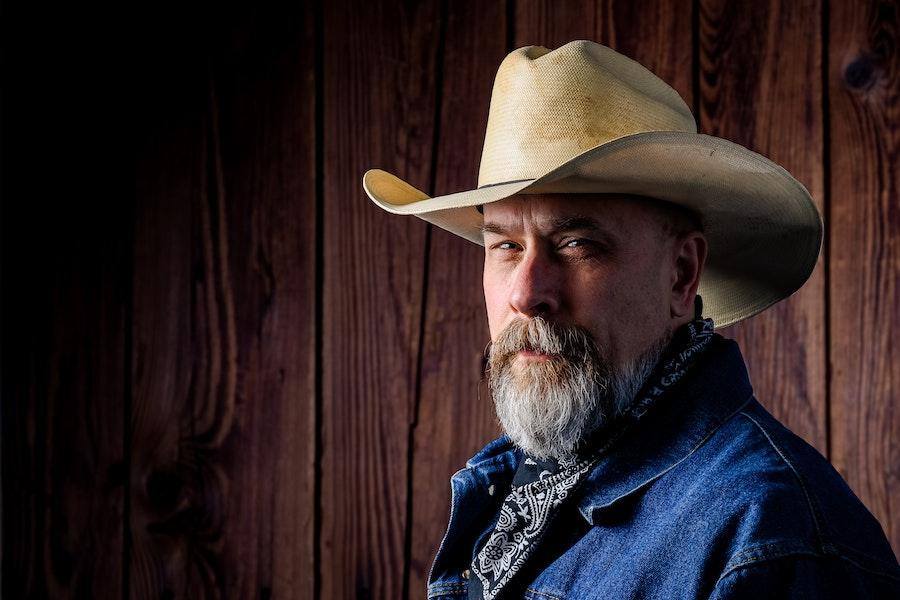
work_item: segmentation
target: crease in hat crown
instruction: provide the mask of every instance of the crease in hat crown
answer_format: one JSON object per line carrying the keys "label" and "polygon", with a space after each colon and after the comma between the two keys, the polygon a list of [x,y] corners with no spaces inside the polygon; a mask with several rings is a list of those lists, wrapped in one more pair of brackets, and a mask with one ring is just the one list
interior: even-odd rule
{"label": "crease in hat crown", "polygon": [[538,46],[523,47],[510,53],[501,63],[494,82],[478,178],[478,188],[514,181],[536,179],[589,149],[632,134],[653,131],[678,131],[696,134],[696,123],[687,105],[675,90],[639,63],[602,45],[586,40],[576,40],[553,50]]}

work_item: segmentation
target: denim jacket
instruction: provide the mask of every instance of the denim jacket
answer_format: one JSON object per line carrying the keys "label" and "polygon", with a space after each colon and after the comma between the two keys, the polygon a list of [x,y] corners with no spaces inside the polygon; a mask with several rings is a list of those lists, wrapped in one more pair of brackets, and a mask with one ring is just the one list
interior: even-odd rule
{"label": "denim jacket", "polygon": [[[664,397],[602,457],[581,487],[556,516],[550,531],[503,597],[539,600],[586,598],[900,598],[900,568],[881,527],[824,457],[777,421],[755,400],[738,344],[717,334],[680,384]],[[433,563],[428,583],[428,598],[466,598],[469,569],[480,541],[492,532],[500,506],[522,455],[504,435],[480,450],[451,480],[451,512],[448,528]]]}

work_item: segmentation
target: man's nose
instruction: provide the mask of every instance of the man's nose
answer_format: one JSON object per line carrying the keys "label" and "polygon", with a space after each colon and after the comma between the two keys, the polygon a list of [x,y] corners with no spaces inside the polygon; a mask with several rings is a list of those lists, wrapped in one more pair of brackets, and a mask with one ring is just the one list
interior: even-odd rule
{"label": "man's nose", "polygon": [[552,315],[558,311],[560,306],[561,278],[560,270],[546,254],[533,248],[526,252],[517,267],[510,291],[509,302],[512,309],[516,312],[528,317]]}

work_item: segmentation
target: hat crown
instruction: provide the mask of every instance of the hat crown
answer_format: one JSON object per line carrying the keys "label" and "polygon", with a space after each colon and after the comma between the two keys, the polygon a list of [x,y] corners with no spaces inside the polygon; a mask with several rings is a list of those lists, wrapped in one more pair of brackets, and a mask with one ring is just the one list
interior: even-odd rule
{"label": "hat crown", "polygon": [[523,47],[509,54],[500,65],[495,79],[479,173],[478,187],[537,178],[585,151],[618,138],[647,131],[675,131],[696,133],[696,123],[686,104],[676,91],[642,65],[602,45],[586,40],[576,40],[552,51],[540,46]]}

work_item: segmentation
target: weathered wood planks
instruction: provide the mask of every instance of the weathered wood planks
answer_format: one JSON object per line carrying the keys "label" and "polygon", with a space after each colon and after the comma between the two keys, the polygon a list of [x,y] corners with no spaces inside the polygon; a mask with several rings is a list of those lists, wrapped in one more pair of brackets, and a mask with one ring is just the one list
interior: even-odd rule
{"label": "weathered wood planks", "polygon": [[551,0],[519,0],[514,2],[513,39],[512,49],[530,45],[538,45],[550,48],[555,48],[575,39],[592,39],[596,31],[598,14],[601,9],[596,2],[589,0],[577,0],[569,2],[555,2]]}
{"label": "weathered wood planks", "polygon": [[[786,168],[808,188],[821,213],[824,203],[821,62],[821,7],[818,1],[733,3],[721,1],[701,0],[699,7],[699,131],[727,138],[765,155]],[[742,348],[757,398],[789,427],[826,454],[826,357],[824,267],[822,258],[805,287],[786,300],[759,315],[726,329],[723,334],[736,339]]]}
{"label": "weathered wood planks", "polygon": [[200,51],[182,66],[167,65],[183,78],[159,73],[163,89],[143,106],[159,110],[160,118],[148,124],[149,146],[142,152],[135,225],[133,407],[132,429],[131,596],[258,597],[313,594],[314,582],[314,393],[315,281],[315,103],[308,100],[314,79],[311,12],[298,7],[290,11],[222,14],[206,41],[216,49],[213,61]]}
{"label": "weathered wood planks", "polygon": [[[126,370],[131,210],[122,199],[131,185],[129,133],[93,125],[128,116],[119,104],[126,99],[123,90],[105,79],[102,72],[119,64],[94,40],[81,40],[63,23],[37,17],[30,6],[3,7],[3,66],[2,157],[0,237],[0,330],[2,337],[0,392],[2,399],[2,596],[6,598],[116,597],[122,594],[124,549]],[[67,46],[67,53],[56,52],[56,45]]]}
{"label": "weathered wood planks", "polygon": [[900,382],[900,51],[900,7],[896,2],[831,2],[828,24],[827,86],[829,94],[830,152],[828,156],[831,206],[831,236],[826,241],[830,253],[829,262],[831,389],[831,459],[848,483],[878,518],[893,545],[895,553],[900,553],[900,486],[897,475],[900,464],[900,414],[897,401]]}
{"label": "weathered wood planks", "polygon": [[[203,257],[194,258],[194,246],[203,244],[193,217],[206,201],[207,128],[203,116],[206,84],[204,80],[181,91],[182,98],[153,97],[158,116],[148,118],[148,143],[140,150],[136,197],[132,337],[132,392],[130,479],[130,593],[136,597],[202,595],[215,589],[214,573],[198,581],[209,562],[195,566],[196,559],[209,560],[211,551],[202,537],[210,535],[205,497],[216,497],[223,489],[206,490],[200,477],[201,464],[192,448],[193,429],[194,378],[202,381],[207,374],[203,359],[195,356],[195,345],[206,348],[194,323],[208,306],[202,294],[194,300],[192,288],[203,281]],[[169,110],[185,111],[179,120],[172,124]],[[179,89],[172,80],[162,79],[170,86]],[[233,374],[234,364],[225,365]],[[197,64],[195,74],[204,73]],[[217,344],[214,351],[218,354],[222,345]],[[192,274],[196,259],[198,272]],[[221,521],[222,510],[215,517]]]}
{"label": "weathered wood planks", "polygon": [[441,3],[359,3],[343,1],[324,4],[323,134],[324,178],[322,243],[324,275],[322,298],[323,330],[322,356],[321,475],[321,594],[323,598],[398,598],[403,594],[410,430],[415,415],[417,368],[428,247],[425,222],[415,218],[397,218],[372,205],[360,186],[364,170],[378,167],[395,173],[421,188],[430,185],[434,139],[435,95],[441,12]]}
{"label": "weathered wood planks", "polygon": [[222,533],[223,595],[230,597],[302,597],[314,594],[315,443],[316,265],[317,232],[314,25],[312,6],[300,4],[225,13],[227,26],[221,28],[213,79],[214,118],[218,118],[222,184],[228,220],[227,228],[237,356],[232,432],[222,445],[222,463],[228,478],[228,508]]}

